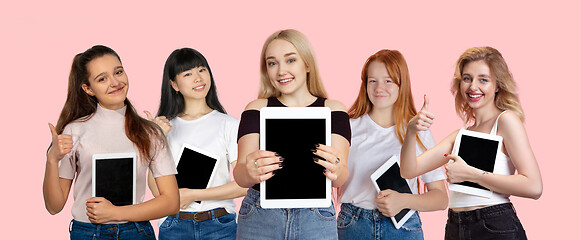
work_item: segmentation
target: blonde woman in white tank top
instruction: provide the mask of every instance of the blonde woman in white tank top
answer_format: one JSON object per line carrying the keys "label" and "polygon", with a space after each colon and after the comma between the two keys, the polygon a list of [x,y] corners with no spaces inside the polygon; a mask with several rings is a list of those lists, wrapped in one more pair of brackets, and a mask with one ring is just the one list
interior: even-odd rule
{"label": "blonde woman in white tank top", "polygon": [[477,183],[495,192],[491,198],[482,198],[450,191],[450,206],[445,239],[527,239],[525,232],[508,197],[511,195],[535,199],[541,198],[542,190],[541,174],[524,127],[524,115],[517,95],[514,81],[502,56],[496,49],[489,47],[478,47],[469,49],[461,55],[458,61],[451,89],[455,96],[456,110],[465,122],[468,130],[498,135],[503,137],[502,153],[497,158],[502,171],[486,172],[470,166],[459,156],[450,155],[458,130],[454,131],[438,144],[417,157],[415,153],[415,133],[426,130],[433,124],[434,115],[428,111],[428,100],[424,98],[424,105],[416,117],[409,122],[401,154],[401,175],[406,178],[412,178],[445,164],[449,183],[468,181]]}

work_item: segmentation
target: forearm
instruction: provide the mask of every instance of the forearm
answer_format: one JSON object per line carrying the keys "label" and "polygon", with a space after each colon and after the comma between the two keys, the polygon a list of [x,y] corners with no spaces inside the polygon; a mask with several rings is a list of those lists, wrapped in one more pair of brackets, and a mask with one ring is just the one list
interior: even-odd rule
{"label": "forearm", "polygon": [[47,160],[45,169],[45,173],[43,183],[43,194],[45,206],[49,213],[53,215],[59,213],[63,208],[67,200],[61,185],[59,178],[58,166],[58,162]]}
{"label": "forearm", "polygon": [[416,195],[408,194],[409,199],[407,208],[416,210],[422,212],[442,210],[446,209],[448,205],[448,199],[446,190],[437,189],[432,190],[420,195]]}
{"label": "forearm", "polygon": [[486,172],[476,169],[475,177],[472,181],[481,185],[495,192],[503,194],[535,199],[540,198],[543,190],[541,178],[528,177],[522,174],[508,175],[503,175]]}
{"label": "forearm", "polygon": [[246,169],[246,165],[244,163],[240,162],[239,162],[234,169],[233,176],[237,185],[242,188],[249,188],[257,184],[253,182]]}
{"label": "forearm", "polygon": [[171,215],[177,213],[179,210],[179,195],[173,196],[165,196],[163,194],[150,200],[139,204],[132,205],[122,206],[118,208],[118,217],[117,221],[129,221],[133,222],[142,221],[146,221],[163,217]]}
{"label": "forearm", "polygon": [[403,178],[410,179],[420,175],[418,171],[418,167],[416,155],[416,141],[415,137],[416,135],[416,131],[408,128],[405,135],[401,150],[400,161],[400,173]]}
{"label": "forearm", "polygon": [[194,201],[221,200],[238,198],[246,195],[247,188],[242,188],[235,182],[229,182],[229,183],[216,187],[205,189],[182,189],[181,192],[182,196],[193,202]]}

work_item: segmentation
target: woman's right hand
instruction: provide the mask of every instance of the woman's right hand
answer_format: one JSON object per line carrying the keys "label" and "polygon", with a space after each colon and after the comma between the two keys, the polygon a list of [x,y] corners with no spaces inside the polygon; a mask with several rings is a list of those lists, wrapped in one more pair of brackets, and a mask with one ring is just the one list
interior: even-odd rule
{"label": "woman's right hand", "polygon": [[54,126],[50,122],[49,127],[51,132],[52,138],[52,142],[51,147],[47,155],[47,159],[58,162],[67,154],[71,152],[73,144],[72,136],[67,134],[58,134]]}
{"label": "woman's right hand", "polygon": [[282,168],[284,159],[274,152],[262,150],[257,150],[247,155],[246,160],[246,169],[248,174],[254,183],[255,184],[259,183],[268,179],[274,176],[274,171]]}
{"label": "woman's right hand", "polygon": [[150,112],[148,111],[144,111],[147,117],[147,119],[157,124],[162,130],[165,136],[166,134],[166,137],[172,127],[170,124],[168,119],[164,116],[160,116],[153,118]]}
{"label": "woman's right hand", "polygon": [[424,95],[424,103],[422,107],[416,116],[413,117],[408,124],[408,130],[416,131],[424,131],[428,130],[433,123],[434,115],[434,114],[428,111],[428,105],[429,103],[426,95]]}

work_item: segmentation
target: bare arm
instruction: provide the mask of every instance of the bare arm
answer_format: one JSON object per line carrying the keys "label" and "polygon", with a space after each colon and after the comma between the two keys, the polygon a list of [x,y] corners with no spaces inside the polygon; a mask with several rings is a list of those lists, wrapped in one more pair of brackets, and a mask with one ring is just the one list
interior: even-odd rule
{"label": "bare arm", "polygon": [[542,194],[543,188],[541,174],[533,152],[532,152],[524,126],[518,117],[511,112],[507,112],[500,117],[498,127],[499,133],[503,138],[503,143],[507,153],[515,167],[518,174],[510,175],[504,175],[489,173],[472,167],[466,164],[462,159],[457,156],[450,156],[450,159],[456,160],[452,163],[446,165],[450,182],[472,181],[490,189],[495,192],[529,198],[538,199]]}
{"label": "bare arm", "polygon": [[[239,186],[235,181],[233,181],[226,184],[219,186],[206,189],[193,189],[183,188],[179,189],[180,191],[180,208],[183,209],[187,208],[193,201],[216,200],[234,199],[246,195],[247,188],[243,188]],[[236,160],[231,165],[233,170],[236,165]]]}
{"label": "bare arm", "polygon": [[426,184],[428,192],[418,195],[397,192],[392,190],[385,190],[380,192],[376,198],[375,201],[380,211],[384,215],[388,217],[393,217],[403,209],[412,209],[423,212],[430,211],[442,210],[446,209],[448,202],[448,198],[444,180],[440,180]]}
{"label": "bare arm", "polygon": [[49,127],[52,135],[52,142],[50,150],[47,154],[47,158],[43,183],[43,195],[45,203],[45,206],[49,213],[53,215],[59,213],[63,208],[66,203],[72,183],[71,179],[60,178],[58,166],[60,160],[67,154],[71,152],[73,145],[72,135],[64,134],[58,135],[54,126],[49,123]]}
{"label": "bare arm", "polygon": [[156,186],[160,194],[154,198],[139,204],[123,206],[114,206],[107,199],[100,197],[95,197],[88,199],[86,204],[87,208],[87,215],[92,223],[103,223],[113,221],[144,221],[159,218],[177,213],[179,210],[179,196],[175,174],[155,178]]}

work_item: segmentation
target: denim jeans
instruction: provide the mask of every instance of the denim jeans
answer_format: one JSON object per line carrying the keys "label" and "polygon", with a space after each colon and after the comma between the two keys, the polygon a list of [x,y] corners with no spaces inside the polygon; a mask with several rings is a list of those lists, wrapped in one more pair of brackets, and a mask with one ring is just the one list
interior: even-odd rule
{"label": "denim jeans", "polygon": [[[214,217],[208,220],[199,222],[193,220],[189,220],[168,216],[160,226],[159,229],[159,240],[172,239],[203,239],[207,240],[220,239],[236,239],[236,215],[231,213],[217,218]],[[212,217],[214,213],[212,209]]]}
{"label": "denim jeans", "polygon": [[137,222],[130,222],[122,224],[96,224],[80,222],[75,220],[72,220],[69,228],[71,240],[86,240],[103,239],[126,240],[136,239],[135,240],[155,239],[154,231],[149,221]]}
{"label": "denim jeans", "polygon": [[493,239],[497,240],[510,239],[518,239],[523,240],[527,239],[526,234],[519,220],[513,207],[512,203],[504,203],[470,211],[460,212],[454,212],[449,209],[445,237],[446,240],[452,240],[471,239],[476,240]]}
{"label": "denim jeans", "polygon": [[241,205],[239,213],[237,233],[237,239],[271,239],[306,240],[311,239],[316,240],[333,239],[337,239],[336,219],[333,205],[326,208],[291,208],[285,209],[279,208],[269,209],[265,209],[260,206],[260,193],[250,187]]}
{"label": "denim jeans", "polygon": [[396,229],[389,217],[384,217],[378,209],[371,210],[360,208],[348,203],[342,203],[340,212],[337,221],[338,235],[339,239],[344,240],[356,239],[360,240],[383,239],[423,239],[423,232],[421,226],[421,221],[417,212],[416,212],[405,222],[401,228]]}

